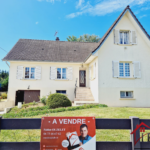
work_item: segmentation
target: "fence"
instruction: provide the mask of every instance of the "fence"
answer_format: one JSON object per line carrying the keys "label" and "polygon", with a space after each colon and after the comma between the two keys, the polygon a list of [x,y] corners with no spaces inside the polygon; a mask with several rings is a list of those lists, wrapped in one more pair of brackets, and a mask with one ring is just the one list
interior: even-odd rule
{"label": "fence", "polygon": [[[110,129],[127,130],[131,130],[131,132],[136,130],[136,134],[130,136],[131,141],[129,142],[104,142],[100,141],[96,142],[96,150],[140,150],[144,149],[146,150],[150,149],[150,142],[140,142],[140,140],[139,140],[135,146],[134,145],[134,140],[139,139],[140,139],[140,131],[141,129],[139,125],[139,124],[144,123],[146,124],[145,129],[146,130],[150,130],[149,128],[150,126],[150,119],[140,119],[136,117],[130,117],[130,119],[96,119],[96,129]],[[0,118],[0,130],[8,130],[27,129],[40,129],[41,127],[41,119],[4,119]],[[40,142],[0,142],[0,150],[40,150]]]}

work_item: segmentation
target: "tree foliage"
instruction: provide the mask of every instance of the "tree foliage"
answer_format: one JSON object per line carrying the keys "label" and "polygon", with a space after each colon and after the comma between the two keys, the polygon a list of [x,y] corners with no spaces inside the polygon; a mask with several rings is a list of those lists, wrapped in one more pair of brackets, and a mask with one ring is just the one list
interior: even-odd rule
{"label": "tree foliage", "polygon": [[7,71],[1,70],[0,71],[0,82],[1,86],[0,87],[0,91],[7,91],[8,89],[8,85],[9,73]]}
{"label": "tree foliage", "polygon": [[96,35],[93,35],[85,34],[83,35],[78,38],[75,36],[74,35],[70,36],[67,37],[67,40],[71,42],[71,41],[80,42],[99,42],[100,41],[100,37]]}

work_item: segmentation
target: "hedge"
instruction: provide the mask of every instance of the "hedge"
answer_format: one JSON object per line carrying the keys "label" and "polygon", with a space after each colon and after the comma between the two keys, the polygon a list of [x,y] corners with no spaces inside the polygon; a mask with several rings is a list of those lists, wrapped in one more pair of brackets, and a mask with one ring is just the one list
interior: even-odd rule
{"label": "hedge", "polygon": [[54,113],[67,111],[71,111],[85,109],[92,108],[107,107],[107,105],[103,104],[90,104],[88,105],[79,106],[73,107],[60,108],[52,109],[48,109],[48,107],[47,106],[39,107],[30,108],[24,109],[23,110],[19,109],[16,107],[12,108],[7,114],[2,115],[3,118],[15,118],[30,117],[40,115],[45,115],[50,113]]}

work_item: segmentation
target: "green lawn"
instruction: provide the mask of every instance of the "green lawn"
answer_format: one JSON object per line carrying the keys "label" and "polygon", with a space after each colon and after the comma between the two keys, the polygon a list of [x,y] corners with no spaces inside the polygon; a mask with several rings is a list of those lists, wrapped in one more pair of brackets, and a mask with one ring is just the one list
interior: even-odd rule
{"label": "green lawn", "polygon": [[[136,116],[142,119],[150,119],[150,109],[148,108],[130,108],[124,107],[126,108],[99,107],[101,108],[94,108],[79,110],[72,111],[68,111],[56,113],[50,113],[45,116],[94,116],[97,118],[129,118],[129,116]],[[2,130],[0,133],[0,141],[14,142],[19,141],[17,142],[26,141],[40,141],[40,130],[18,130],[6,131]],[[130,141],[130,131],[128,130],[96,130],[96,133],[97,141]],[[34,116],[31,118],[40,118],[44,115],[39,115],[38,116]]]}

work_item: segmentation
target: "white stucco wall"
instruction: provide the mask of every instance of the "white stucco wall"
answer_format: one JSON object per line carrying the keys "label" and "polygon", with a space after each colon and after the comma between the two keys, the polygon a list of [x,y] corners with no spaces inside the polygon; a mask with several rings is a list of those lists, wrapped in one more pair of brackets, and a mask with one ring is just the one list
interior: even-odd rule
{"label": "white stucco wall", "polygon": [[[9,82],[8,101],[15,101],[15,97],[16,91],[21,90],[27,90],[27,89],[30,84],[30,90],[40,90],[40,96],[46,96],[49,92],[54,93],[56,93],[56,90],[66,90],[67,92],[68,98],[72,101],[74,101],[74,91],[76,78],[78,78],[77,86],[79,87],[79,70],[84,70],[84,69],[88,71],[88,68],[85,64],[83,68],[82,69],[82,64],[60,63],[41,62],[25,62],[21,61],[23,62],[10,62],[10,69]],[[42,68],[42,75],[40,80],[29,80],[25,79],[21,80],[16,79],[17,66],[32,67],[41,66]],[[60,67],[64,68],[68,67],[72,67],[73,69],[73,80],[67,81],[69,80],[50,80],[50,67],[53,66],[54,66],[58,68]],[[88,80],[85,81],[87,81],[86,84],[88,88]],[[87,77],[88,79],[88,76]]]}
{"label": "white stucco wall", "polygon": [[[99,98],[99,102],[107,104],[109,106],[120,106],[141,107],[150,107],[150,48],[146,42],[145,41],[142,34],[140,34],[139,30],[140,29],[133,25],[133,24],[126,15],[120,20],[120,21],[115,28],[115,29],[136,30],[137,34],[138,41],[137,45],[127,46],[119,45],[115,45],[114,42],[114,35],[112,31],[104,43],[101,47],[98,52],[98,74],[99,80],[98,84]],[[139,79],[133,79],[135,78],[128,79],[114,78],[112,75],[112,61],[139,61],[141,64],[141,78]],[[133,91],[134,95],[134,100],[130,100],[128,99],[124,100],[120,100],[120,91]],[[128,47],[125,50],[124,47]]]}
{"label": "white stucco wall", "polygon": [[97,102],[99,102],[98,95],[98,81],[99,77],[98,72],[98,58],[95,58],[90,64],[89,62],[89,67],[88,68],[93,66],[93,64],[94,66],[96,62],[96,70],[95,71],[96,75],[94,79],[89,79],[88,77],[89,82],[89,86],[93,95],[93,96],[95,100],[95,102],[99,103]]}

